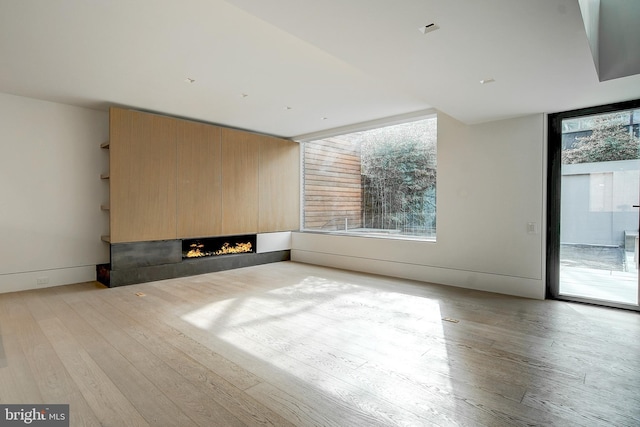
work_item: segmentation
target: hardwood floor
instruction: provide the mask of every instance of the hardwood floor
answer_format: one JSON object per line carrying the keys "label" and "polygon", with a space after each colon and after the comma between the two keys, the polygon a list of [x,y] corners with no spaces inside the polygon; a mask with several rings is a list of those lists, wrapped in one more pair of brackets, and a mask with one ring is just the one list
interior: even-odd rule
{"label": "hardwood floor", "polygon": [[317,426],[531,426],[640,426],[640,317],[637,313],[555,301],[537,301],[285,262],[111,289],[90,283],[0,295],[0,403],[69,403],[72,426]]}

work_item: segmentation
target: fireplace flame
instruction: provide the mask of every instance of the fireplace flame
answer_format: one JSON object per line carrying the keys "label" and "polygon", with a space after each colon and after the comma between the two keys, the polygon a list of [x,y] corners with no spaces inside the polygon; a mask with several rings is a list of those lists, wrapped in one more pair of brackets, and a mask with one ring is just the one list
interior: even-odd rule
{"label": "fireplace flame", "polygon": [[251,252],[252,248],[251,241],[246,243],[238,243],[234,246],[232,246],[228,243],[224,243],[221,249],[215,252],[216,255],[230,254]]}
{"label": "fireplace flame", "polygon": [[226,242],[223,245],[219,250],[211,252],[201,250],[204,248],[204,244],[198,242],[190,245],[190,250],[186,253],[186,257],[189,258],[203,257],[213,255],[217,255],[232,254],[252,252],[252,242],[241,243],[237,243],[232,247],[230,243]]}
{"label": "fireplace flame", "polygon": [[204,246],[203,244],[198,242],[199,243],[194,243],[190,244],[190,249],[187,254],[187,258],[202,257],[208,255],[200,250],[205,247]]}

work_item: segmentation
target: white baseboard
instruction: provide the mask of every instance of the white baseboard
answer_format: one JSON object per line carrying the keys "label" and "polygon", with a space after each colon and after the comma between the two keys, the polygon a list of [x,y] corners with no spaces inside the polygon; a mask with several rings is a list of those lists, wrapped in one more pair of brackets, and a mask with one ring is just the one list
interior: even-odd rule
{"label": "white baseboard", "polygon": [[6,274],[0,275],[0,293],[12,292],[50,287],[92,281],[96,281],[96,266],[91,266],[71,267],[65,268]]}
{"label": "white baseboard", "polygon": [[350,270],[406,279],[459,287],[535,299],[544,299],[544,286],[540,280],[452,269],[372,259],[354,257],[293,249],[291,253],[291,261]]}

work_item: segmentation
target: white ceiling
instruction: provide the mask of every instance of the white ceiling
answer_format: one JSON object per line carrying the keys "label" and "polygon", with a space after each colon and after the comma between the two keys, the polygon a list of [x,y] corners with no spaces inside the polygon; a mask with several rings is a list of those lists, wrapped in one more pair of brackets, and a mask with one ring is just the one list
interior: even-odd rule
{"label": "white ceiling", "polygon": [[[599,82],[577,0],[125,0],[0,0],[0,92],[101,109],[118,105],[210,122],[280,136],[291,137],[361,122],[435,108],[468,124],[534,113],[553,112],[640,98],[640,75]],[[440,28],[425,35],[417,29],[434,21]],[[495,83],[481,85],[480,79],[495,78]]]}

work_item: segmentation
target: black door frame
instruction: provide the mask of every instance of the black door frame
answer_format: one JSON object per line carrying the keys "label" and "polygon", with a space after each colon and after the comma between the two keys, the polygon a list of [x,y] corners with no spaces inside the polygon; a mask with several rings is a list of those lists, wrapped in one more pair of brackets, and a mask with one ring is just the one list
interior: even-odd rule
{"label": "black door frame", "polygon": [[[560,209],[561,197],[562,135],[562,120],[569,118],[581,117],[623,110],[636,109],[640,108],[640,99],[568,111],[550,114],[548,116],[548,131],[547,174],[547,195],[546,266],[546,298],[598,304],[598,300],[574,297],[568,298],[559,295],[560,249],[560,224],[561,214]],[[617,303],[611,303],[607,302],[607,306],[636,310],[640,311],[640,306]]]}

